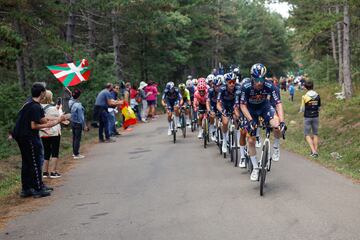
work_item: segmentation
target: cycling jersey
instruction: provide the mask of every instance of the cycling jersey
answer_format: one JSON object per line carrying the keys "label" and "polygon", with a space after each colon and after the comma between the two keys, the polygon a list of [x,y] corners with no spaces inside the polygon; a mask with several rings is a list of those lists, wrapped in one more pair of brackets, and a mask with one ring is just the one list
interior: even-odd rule
{"label": "cycling jersey", "polygon": [[[276,109],[277,102],[274,98],[272,94],[270,97],[270,101],[269,99],[271,106],[272,106]],[[276,85],[275,88],[276,94],[279,98],[280,101],[281,99],[280,90]]]}
{"label": "cycling jersey", "polygon": [[235,105],[238,105],[239,103],[239,98],[236,96],[240,95],[241,91],[240,85],[238,84],[236,84],[233,91],[231,93],[228,89],[226,85],[221,86],[217,97],[217,101],[220,102],[221,102],[223,110],[224,110],[229,113],[232,113],[235,107]]}
{"label": "cycling jersey", "polygon": [[176,87],[173,92],[171,92],[167,89],[165,89],[163,94],[162,98],[166,103],[167,107],[172,111],[174,110],[174,106],[178,105],[182,97],[178,89]]}
{"label": "cycling jersey", "polygon": [[187,87],[188,92],[189,90],[190,96],[190,100],[193,101],[194,100],[195,86],[190,86],[192,87]]}
{"label": "cycling jersey", "polygon": [[217,98],[218,92],[214,89],[216,88],[210,88],[208,91],[208,98],[210,102],[211,109],[212,111],[216,111]]}
{"label": "cycling jersey", "polygon": [[182,94],[182,98],[185,102],[186,101],[190,102],[191,98],[190,97],[190,93],[188,89],[184,89],[184,92],[180,91],[181,96]]}
{"label": "cycling jersey", "polygon": [[244,82],[242,86],[240,98],[239,102],[242,104],[246,104],[247,105],[249,109],[260,109],[264,106],[265,106],[268,101],[268,97],[273,98],[272,102],[276,105],[280,103],[281,103],[280,96],[276,88],[271,81],[265,80],[264,84],[262,89],[255,89],[253,85],[253,83],[251,79],[247,78]]}
{"label": "cycling jersey", "polygon": [[194,94],[194,109],[199,109],[201,111],[205,111],[206,109],[206,102],[208,98],[208,94],[207,92],[203,95],[205,96],[201,96],[199,92],[197,90]]}

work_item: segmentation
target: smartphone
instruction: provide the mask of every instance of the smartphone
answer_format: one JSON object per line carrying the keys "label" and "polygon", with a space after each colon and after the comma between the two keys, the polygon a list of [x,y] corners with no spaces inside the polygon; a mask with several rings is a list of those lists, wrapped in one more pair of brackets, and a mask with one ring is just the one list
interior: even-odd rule
{"label": "smartphone", "polygon": [[62,105],[62,98],[60,97],[57,98],[57,103],[55,103],[59,106]]}

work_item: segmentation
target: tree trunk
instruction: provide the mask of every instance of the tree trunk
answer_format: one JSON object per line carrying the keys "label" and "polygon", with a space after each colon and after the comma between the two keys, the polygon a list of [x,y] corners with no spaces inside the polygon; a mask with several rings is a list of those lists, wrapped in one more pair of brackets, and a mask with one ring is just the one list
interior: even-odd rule
{"label": "tree trunk", "polygon": [[70,9],[68,17],[66,33],[66,42],[67,42],[71,45],[73,45],[74,41],[74,35],[75,21],[75,17],[73,11],[73,7],[75,3],[76,0],[69,0]]}
{"label": "tree trunk", "polygon": [[115,73],[116,75],[117,81],[119,81],[123,80],[122,68],[121,64],[120,55],[120,40],[119,35],[116,28],[117,13],[115,9],[113,9],[111,13],[112,27],[113,42],[114,54]]}
{"label": "tree trunk", "polygon": [[343,69],[344,75],[344,79],[345,97],[347,98],[351,98],[353,93],[352,85],[351,72],[350,48],[350,37],[349,39],[350,33],[350,21],[349,8],[349,4],[347,0],[344,5],[344,35],[343,41],[344,39],[343,46],[343,63],[344,71]]}
{"label": "tree trunk", "polygon": [[[331,29],[331,34],[332,50],[333,58],[336,65],[338,64],[336,50],[336,43],[334,30],[334,26],[332,26]],[[331,9],[329,9],[329,13],[331,14]]]}
{"label": "tree trunk", "polygon": [[[338,80],[340,85],[343,86],[343,58],[342,43],[343,41],[341,32],[342,30],[342,22],[337,22],[336,26],[337,26],[338,44]],[[336,5],[336,13],[339,14],[339,5]]]}
{"label": "tree trunk", "polygon": [[96,42],[95,33],[96,29],[95,28],[95,24],[93,20],[93,15],[90,13],[87,14],[88,33],[88,44],[90,55],[91,58],[94,59],[96,54]]}
{"label": "tree trunk", "polygon": [[[24,63],[23,54],[21,51],[17,56],[16,63],[17,73],[18,75],[19,85],[22,90],[25,90],[27,85],[27,83],[25,73],[25,67]],[[14,21],[14,25],[16,30],[18,33],[18,34],[22,36],[22,30],[19,22],[18,19],[15,19]]]}

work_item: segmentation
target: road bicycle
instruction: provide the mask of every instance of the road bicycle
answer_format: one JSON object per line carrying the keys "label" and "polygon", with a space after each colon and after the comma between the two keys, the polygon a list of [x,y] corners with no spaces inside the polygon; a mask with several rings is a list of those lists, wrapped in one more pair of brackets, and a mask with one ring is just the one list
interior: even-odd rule
{"label": "road bicycle", "polygon": [[218,146],[220,154],[221,156],[222,154],[225,159],[226,157],[226,153],[223,153],[222,150],[222,144],[224,140],[223,135],[222,128],[223,124],[222,126],[222,119],[220,115],[218,118],[218,119],[216,127],[216,142]]}
{"label": "road bicycle", "polygon": [[[259,170],[259,177],[258,181],[260,181],[260,196],[263,196],[266,177],[267,172],[270,172],[271,169],[272,159],[270,151],[270,134],[272,130],[272,128],[269,123],[268,123],[261,128],[265,129],[265,134],[266,136],[263,142],[262,146],[262,150],[260,159],[259,164],[260,169]],[[285,133],[286,129],[285,128],[282,132],[282,138],[285,139]]]}
{"label": "road bicycle", "polygon": [[191,104],[190,109],[191,118],[190,116],[191,122],[191,131],[194,132],[197,128],[198,127],[197,120],[198,122],[197,118],[197,114],[194,110],[193,106]]}
{"label": "road bicycle", "polygon": [[185,138],[186,136],[186,125],[187,127],[186,122],[186,107],[181,107],[180,116],[179,116],[181,128],[183,137]]}

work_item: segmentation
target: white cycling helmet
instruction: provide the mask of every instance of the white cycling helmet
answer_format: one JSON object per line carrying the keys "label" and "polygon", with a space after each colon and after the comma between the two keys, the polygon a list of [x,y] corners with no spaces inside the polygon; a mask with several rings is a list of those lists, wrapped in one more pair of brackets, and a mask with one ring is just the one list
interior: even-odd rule
{"label": "white cycling helmet", "polygon": [[215,78],[216,77],[212,74],[209,74],[206,79],[206,83],[213,82]]}
{"label": "white cycling helmet", "polygon": [[193,85],[193,83],[191,79],[190,79],[186,81],[186,87],[192,87]]}
{"label": "white cycling helmet", "polygon": [[196,86],[197,86],[198,82],[198,81],[195,77],[192,81],[193,85]]}

